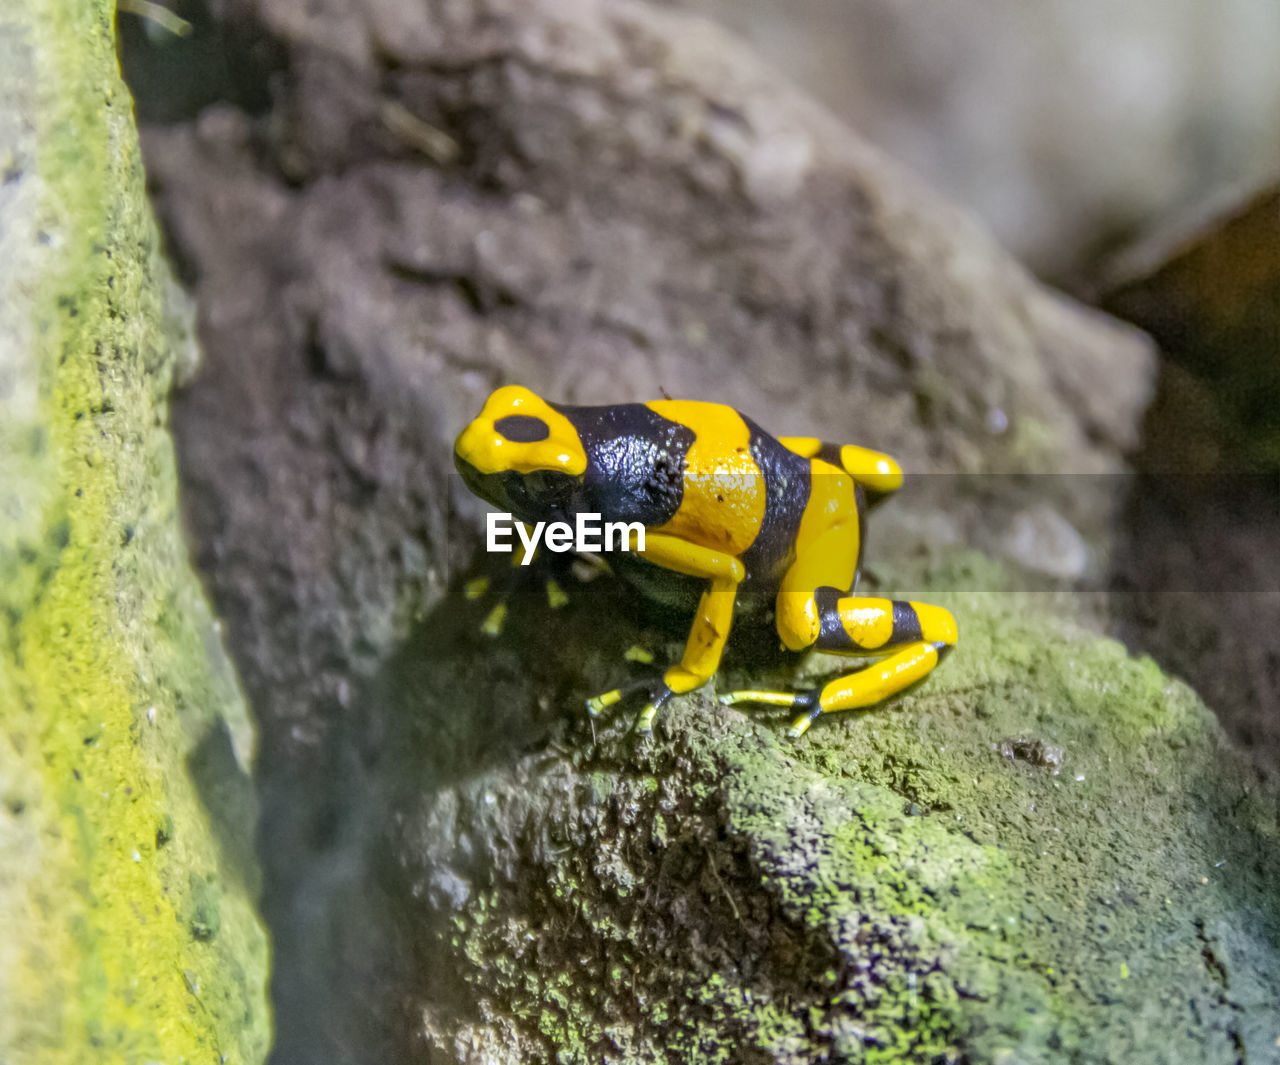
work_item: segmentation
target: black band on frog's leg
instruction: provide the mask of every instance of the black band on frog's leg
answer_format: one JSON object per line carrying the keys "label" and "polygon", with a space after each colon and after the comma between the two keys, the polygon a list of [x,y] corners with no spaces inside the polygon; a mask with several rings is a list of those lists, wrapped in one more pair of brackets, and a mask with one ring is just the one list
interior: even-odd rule
{"label": "black band on frog's leg", "polygon": [[841,646],[849,641],[840,619],[838,604],[840,599],[848,596],[848,593],[831,586],[821,586],[814,591],[813,596],[819,618],[820,630],[816,646],[822,649],[832,646]]}
{"label": "black band on frog's leg", "polygon": [[892,646],[923,639],[922,623],[913,605],[907,601],[893,600],[892,605],[893,612],[892,633],[889,642]]}
{"label": "black band on frog's leg", "polygon": [[722,704],[750,703],[790,707],[800,711],[788,731],[792,739],[803,735],[820,714],[843,710],[863,709],[883,702],[922,681],[954,646],[957,636],[955,620],[947,609],[926,603],[841,597],[832,610],[832,588],[819,588],[813,594],[822,612],[822,631],[827,635],[814,642],[819,649],[876,658],[875,662],[828,682],[821,689],[800,693],[746,690],[720,695]]}

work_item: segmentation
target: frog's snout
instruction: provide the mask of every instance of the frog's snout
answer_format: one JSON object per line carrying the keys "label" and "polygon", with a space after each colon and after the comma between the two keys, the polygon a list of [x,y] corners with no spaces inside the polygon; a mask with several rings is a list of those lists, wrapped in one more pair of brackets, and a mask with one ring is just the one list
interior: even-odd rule
{"label": "frog's snout", "polygon": [[464,477],[468,476],[464,467],[469,468],[478,475],[483,469],[493,473],[491,458],[495,449],[496,435],[491,424],[482,419],[476,419],[467,425],[459,435],[455,443],[455,463]]}

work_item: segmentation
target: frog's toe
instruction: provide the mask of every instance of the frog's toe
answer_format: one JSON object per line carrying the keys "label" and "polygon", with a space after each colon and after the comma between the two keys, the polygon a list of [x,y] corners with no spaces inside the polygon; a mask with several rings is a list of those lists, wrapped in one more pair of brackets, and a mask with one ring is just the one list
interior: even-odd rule
{"label": "frog's toe", "polygon": [[761,705],[781,706],[791,708],[797,705],[797,700],[805,693],[784,692],[765,690],[740,690],[721,694],[717,698],[720,703],[727,706],[732,706],[738,703],[747,703]]}
{"label": "frog's toe", "polygon": [[640,710],[633,725],[633,731],[640,735],[645,736],[652,734],[652,724],[658,710],[674,693],[670,689],[663,685],[660,691],[654,695]]}
{"label": "frog's toe", "polygon": [[624,692],[620,687],[586,699],[586,707],[589,715],[593,717],[597,716],[605,709],[620,701],[624,696]]}
{"label": "frog's toe", "polygon": [[500,602],[493,607],[480,625],[480,631],[486,635],[495,638],[501,636],[508,614],[508,605],[504,602]]}
{"label": "frog's toe", "polygon": [[479,602],[487,599],[493,602],[479,625],[479,631],[492,638],[501,637],[509,615],[509,604],[518,583],[523,575],[516,570],[509,573],[500,573],[496,577],[480,576],[467,581],[463,586],[463,596],[469,602]]}
{"label": "frog's toe", "polygon": [[740,703],[781,707],[801,711],[788,730],[788,737],[799,738],[822,712],[820,700],[820,689],[798,692],[787,692],[768,690],[742,690],[720,694],[717,699],[722,705],[731,706]]}
{"label": "frog's toe", "polygon": [[597,716],[604,710],[637,693],[644,692],[648,698],[635,719],[634,731],[641,734],[648,734],[652,732],[652,723],[657,712],[675,692],[662,680],[651,677],[638,678],[616,688],[586,700],[587,713],[593,717]]}
{"label": "frog's toe", "polygon": [[801,694],[794,703],[794,707],[803,710],[793,721],[787,732],[789,738],[796,739],[802,736],[810,726],[823,712],[819,697],[820,693],[817,689]]}
{"label": "frog's toe", "polygon": [[587,699],[586,706],[588,712],[592,717],[597,716],[605,709],[616,704],[634,693],[648,689],[653,682],[647,677],[633,680],[613,689]]}
{"label": "frog's toe", "polygon": [[640,710],[633,724],[633,730],[637,735],[646,736],[652,734],[652,724],[657,712],[658,706],[655,702],[649,702]]}

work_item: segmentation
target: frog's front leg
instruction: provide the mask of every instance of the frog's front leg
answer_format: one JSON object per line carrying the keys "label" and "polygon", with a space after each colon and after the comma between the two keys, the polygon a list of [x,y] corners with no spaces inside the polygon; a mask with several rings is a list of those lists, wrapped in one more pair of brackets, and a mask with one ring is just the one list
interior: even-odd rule
{"label": "frog's front leg", "polygon": [[[651,685],[650,698],[637,717],[636,731],[650,733],[657,709],[672,695],[692,691],[711,679],[718,669],[731,626],[737,588],[746,575],[742,563],[732,554],[694,544],[675,536],[648,533],[641,556],[654,564],[679,573],[705,579],[709,582],[700,599],[681,662],[667,669],[658,684]],[[594,714],[619,701],[636,685],[611,690],[587,700],[588,712]]]}

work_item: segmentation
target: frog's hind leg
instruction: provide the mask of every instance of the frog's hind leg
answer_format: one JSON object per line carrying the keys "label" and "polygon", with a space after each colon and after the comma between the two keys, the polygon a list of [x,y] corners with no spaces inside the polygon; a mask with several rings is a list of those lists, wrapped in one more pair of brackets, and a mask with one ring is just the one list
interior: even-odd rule
{"label": "frog's hind leg", "polygon": [[903,472],[897,461],[885,453],[856,445],[842,445],[825,442],[815,437],[783,437],[779,440],[785,447],[805,458],[819,459],[845,471],[864,489],[871,505],[875,505],[886,496],[898,490],[903,482]]}
{"label": "frog's hind leg", "polygon": [[792,610],[799,616],[810,615],[816,606],[820,630],[811,647],[830,653],[879,658],[869,666],[831,681],[823,687],[804,692],[739,691],[720,696],[726,705],[742,702],[792,707],[802,711],[790,727],[789,736],[800,737],[820,714],[842,710],[866,708],[888,699],[924,678],[957,642],[956,624],[949,611],[931,604],[847,595],[832,587],[819,587],[805,604],[779,604],[779,626],[781,631]]}

